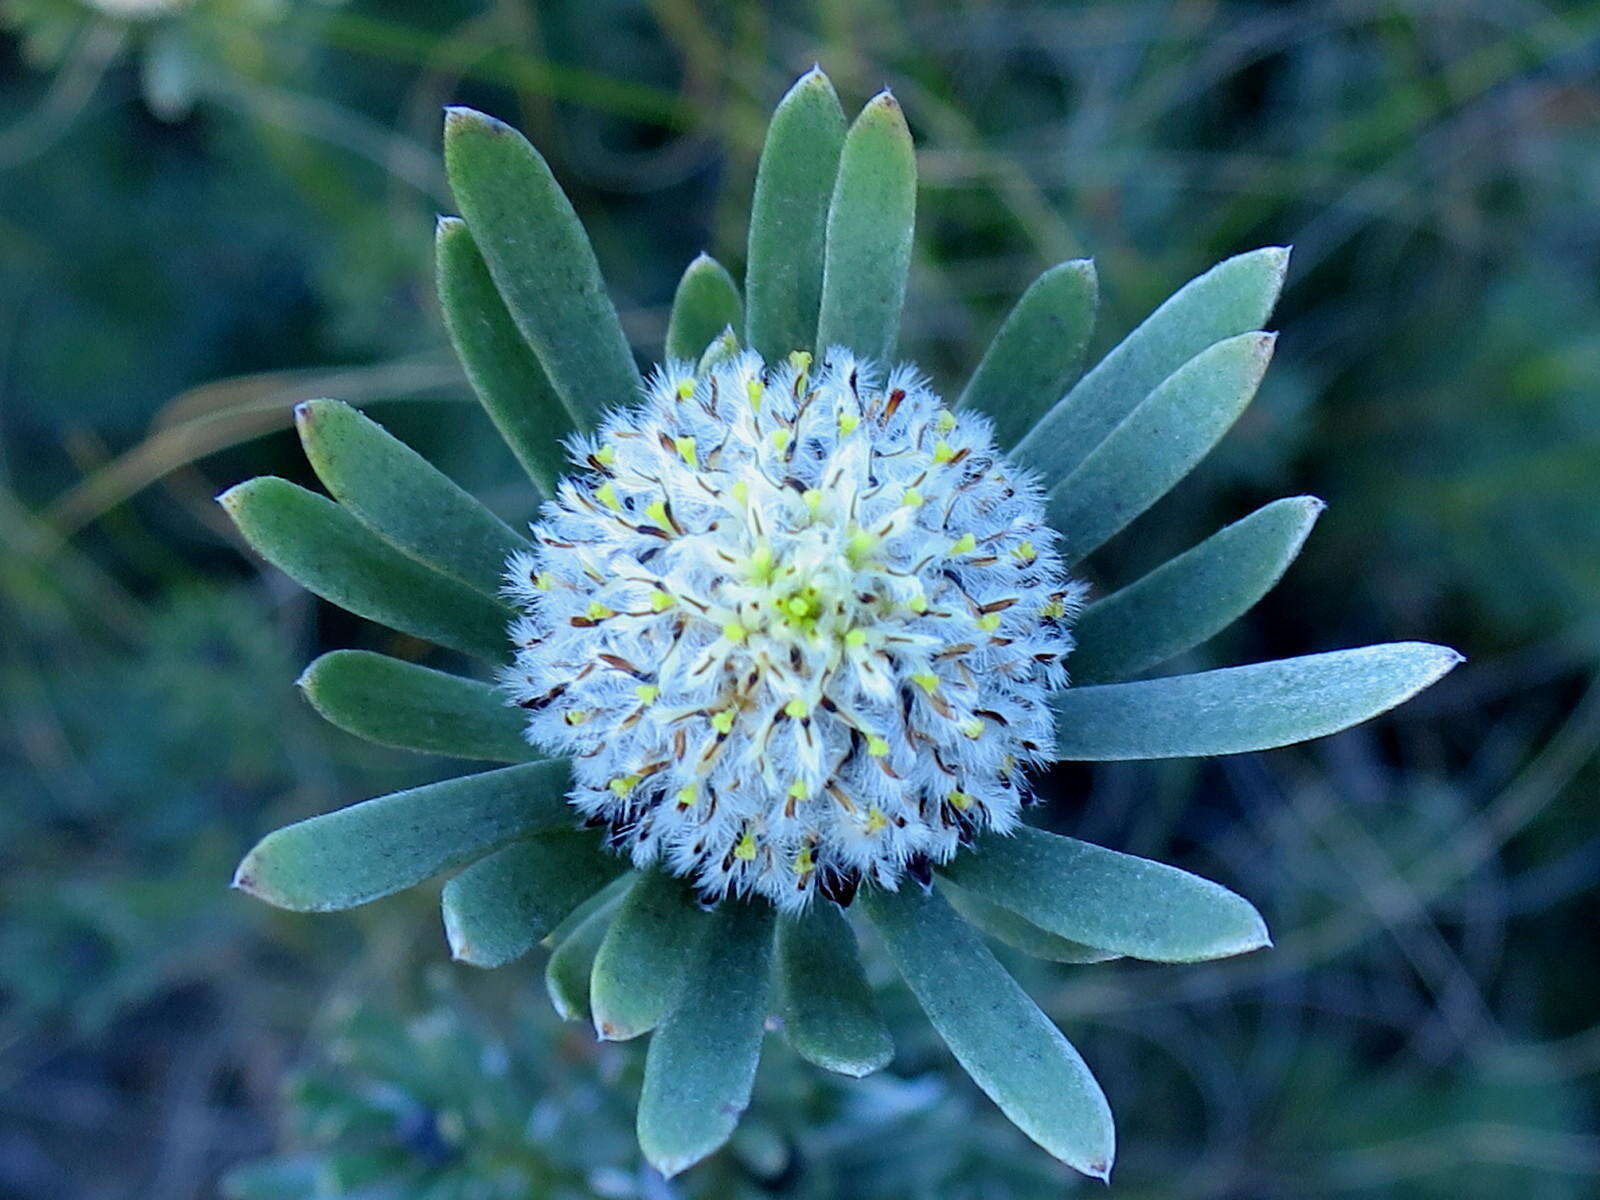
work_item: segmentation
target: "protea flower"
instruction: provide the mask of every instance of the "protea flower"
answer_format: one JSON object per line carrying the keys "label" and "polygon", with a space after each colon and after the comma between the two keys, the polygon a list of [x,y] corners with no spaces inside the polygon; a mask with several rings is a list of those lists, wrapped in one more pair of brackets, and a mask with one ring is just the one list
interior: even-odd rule
{"label": "protea flower", "polygon": [[1384,711],[1443,675],[1460,656],[1423,643],[1378,646],[1180,676],[1135,679],[1216,633],[1260,598],[1292,560],[1322,505],[1307,496],[1271,503],[1129,586],[1088,603],[1069,571],[1181,479],[1232,424],[1255,390],[1273,349],[1264,324],[1282,281],[1287,252],[1270,248],[1232,258],[1183,288],[1094,367],[1079,374],[1097,295],[1090,262],[1062,263],[1026,290],[962,393],[949,403],[893,353],[911,246],[915,183],[913,146],[898,104],[884,92],[849,127],[828,79],[813,70],[780,103],[759,164],[743,297],[728,272],[703,255],[688,267],[674,302],[664,363],[642,382],[580,225],[541,157],[516,131],[472,110],[450,110],[444,138],[449,178],[464,217],[439,223],[439,283],[449,329],[471,383],[546,502],[527,535],[512,530],[362,414],[325,400],[298,410],[301,439],[332,500],[270,477],[234,487],[221,500],[255,549],[315,593],[360,615],[493,664],[493,683],[357,650],[325,654],[301,679],[310,701],[336,725],[389,746],[519,764],[370,800],[272,833],[240,865],[236,885],[284,908],[325,911],[363,903],[459,868],[444,888],[444,925],[458,960],[501,966],[548,939],[547,986],[564,1016],[591,1015],[600,1037],[623,1040],[652,1031],[637,1122],[645,1156],[670,1176],[720,1147],[747,1103],[770,1008],[799,1054],[829,1070],[862,1076],[887,1064],[893,1047],[864,980],[848,912],[864,914],[955,1057],[1019,1128],[1066,1164],[1104,1179],[1114,1156],[1109,1108],[1081,1057],[995,960],[985,936],[1059,962],[1208,960],[1268,945],[1263,920],[1240,896],[1182,871],[1022,825],[1030,770],[1051,762],[1236,754],[1326,735]]}

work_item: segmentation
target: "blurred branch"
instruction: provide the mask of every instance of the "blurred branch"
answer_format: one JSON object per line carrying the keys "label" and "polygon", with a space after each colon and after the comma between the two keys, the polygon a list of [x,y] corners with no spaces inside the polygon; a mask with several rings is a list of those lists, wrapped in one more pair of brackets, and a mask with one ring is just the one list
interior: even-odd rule
{"label": "blurred branch", "polygon": [[155,420],[152,434],[59,497],[45,515],[45,523],[64,541],[145,487],[195,460],[291,425],[294,406],[302,401],[332,395],[357,405],[376,401],[437,399],[441,391],[459,385],[462,377],[455,361],[435,354],[370,366],[344,369],[270,372],[206,385],[177,396]]}

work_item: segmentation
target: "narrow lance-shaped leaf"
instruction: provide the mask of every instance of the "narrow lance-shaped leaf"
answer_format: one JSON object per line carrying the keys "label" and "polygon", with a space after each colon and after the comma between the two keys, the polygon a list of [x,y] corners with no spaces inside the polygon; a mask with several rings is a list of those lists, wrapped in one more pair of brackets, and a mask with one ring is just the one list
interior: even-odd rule
{"label": "narrow lance-shaped leaf", "polygon": [[625,859],[605,851],[594,831],[558,831],[515,842],[472,864],[448,882],[442,894],[442,913],[453,958],[478,967],[500,967],[522,956],[580,905],[626,869]]}
{"label": "narrow lance-shaped leaf", "polygon": [[447,109],[444,158],[450,186],[475,241],[512,318],[580,428],[591,428],[606,409],[634,400],[641,380],[584,229],[544,160],[521,134],[498,120],[467,108]]}
{"label": "narrow lance-shaped leaf", "polygon": [[498,598],[507,561],[514,553],[531,551],[532,545],[422,457],[358,410],[333,400],[313,400],[295,407],[296,425],[309,462],[332,496],[361,522],[403,553],[493,598]]}
{"label": "narrow lance-shaped leaf", "polygon": [[638,1142],[647,1160],[669,1178],[707,1157],[726,1142],[748,1105],[761,1051],[766,1016],[773,918],[772,908],[764,901],[723,903],[691,967],[683,999],[650,1040],[637,1119]]}
{"label": "narrow lance-shaped leaf", "polygon": [[296,911],[331,911],[353,907],[402,890],[475,859],[518,837],[566,826],[572,817],[565,799],[570,780],[566,762],[541,762],[465,776],[376,798],[282,828],[264,838],[241,862],[233,884],[270,904]]}
{"label": "narrow lance-shaped leaf", "polygon": [[600,944],[607,930],[621,896],[634,880],[632,874],[623,876],[584,903],[563,921],[546,939],[552,949],[545,971],[546,990],[553,1008],[564,1021],[589,1020],[589,994],[592,965]]}
{"label": "narrow lance-shaped leaf", "polygon": [[958,886],[1015,913],[1037,927],[1071,940],[1132,957],[1162,962],[1190,962],[1224,957],[1257,949],[1270,943],[1265,924],[1250,903],[1222,886],[1170,866],[1024,826],[1011,835],[987,835],[973,851],[959,856],[943,869]]}
{"label": "narrow lance-shaped leaf", "polygon": [[1179,482],[1211,449],[1248,405],[1269,364],[1274,343],[1273,335],[1253,332],[1216,344],[1179,368],[1122,421],[1071,474],[1057,483],[1048,500],[1048,523],[1061,533],[1058,549],[1068,565],[1082,559],[1134,519]]}
{"label": "narrow lance-shaped leaf", "polygon": [[248,480],[217,497],[249,544],[268,561],[315,594],[359,616],[463,652],[494,660],[505,659],[510,645],[507,629],[514,613],[508,606],[433,570],[389,546],[333,501],[270,475]]}
{"label": "narrow lance-shaped leaf", "polygon": [[1220,632],[1249,609],[1276,584],[1299,551],[1325,504],[1312,496],[1278,499],[1227,527],[1128,586],[1087,606],[1074,624],[1075,647],[1069,661],[1072,680],[1079,684],[1107,682],[1135,675],[1187,651]]}
{"label": "narrow lance-shaped leaf", "polygon": [[709,255],[702,253],[692,261],[680,279],[670,313],[665,348],[667,359],[696,362],[715,338],[731,327],[736,336],[743,334],[743,311],[737,285],[726,269]]}
{"label": "narrow lance-shaped leaf", "polygon": [[504,762],[524,762],[542,757],[523,737],[524,723],[522,711],[506,705],[504,694],[491,685],[367,651],[338,649],[316,659],[297,681],[310,703],[324,718],[345,731],[379,744],[427,753]]}
{"label": "narrow lance-shaped leaf", "polygon": [[1024,1133],[1061,1161],[1094,1178],[1108,1179],[1114,1152],[1114,1130],[1110,1109],[1100,1088],[1077,1051],[1006,972],[978,936],[938,895],[905,885],[896,893],[875,889],[864,893],[861,901],[897,967],[936,1030],[973,1080]]}
{"label": "narrow lance-shaped leaf", "polygon": [[561,442],[579,423],[549,380],[538,359],[514,323],[464,221],[448,217],[439,220],[436,235],[436,273],[441,309],[453,345],[474,392],[519,463],[547,497],[554,494],[557,481],[568,471],[568,459]]}
{"label": "narrow lance-shaped leaf", "polygon": [[697,955],[710,918],[697,905],[683,880],[656,868],[643,873],[624,898],[596,956],[592,971],[590,992],[595,1030],[603,1040],[628,1040],[655,1028],[678,1002],[690,963]]}
{"label": "narrow lance-shaped leaf", "polygon": [[886,90],[866,105],[846,135],[828,215],[821,302],[816,342],[819,354],[838,344],[860,357],[885,363],[892,357],[896,343],[912,249],[916,188],[916,163],[912,140],[899,104]]}
{"label": "narrow lance-shaped leaf", "polygon": [[1290,256],[1287,248],[1269,247],[1230,258],[1181,288],[1106,356],[1045,414],[1015,448],[1017,460],[1041,473],[1047,488],[1074,469],[1153,389],[1185,363],[1219,341],[1262,328],[1276,303]]}
{"label": "narrow lance-shaped leaf", "polygon": [[1104,950],[1065,938],[1039,927],[1018,914],[976,894],[955,886],[947,879],[941,879],[940,890],[952,908],[974,927],[995,940],[1031,956],[1048,961],[1076,964],[1093,964],[1120,958],[1116,952]]}
{"label": "narrow lance-shaped leaf", "polygon": [[793,350],[814,350],[822,284],[826,226],[847,124],[833,86],[820,70],[814,69],[798,80],[779,104],[768,129],[757,172],[750,223],[745,287],[748,342],[768,362],[777,362]]}
{"label": "narrow lance-shaped leaf", "polygon": [[1092,260],[1075,260],[1059,264],[1044,273],[1024,293],[993,338],[958,403],[985,413],[993,421],[996,444],[1007,450],[1025,436],[1079,374],[1088,340],[1093,330],[1098,300],[1097,279]]}
{"label": "narrow lance-shaped leaf", "polygon": [[893,1056],[893,1041],[875,1006],[857,954],[855,938],[847,920],[834,905],[818,901],[801,914],[779,918],[777,941],[780,979],[780,1009],[788,1042],[807,1060],[826,1069],[858,1078],[886,1066]]}
{"label": "narrow lance-shaped leaf", "polygon": [[1171,677],[1066,689],[1051,700],[1056,714],[1057,755],[1061,760],[1100,761],[1230,754],[1269,749],[1335,733],[1393,708],[1436,681],[1463,659],[1455,650],[1425,643],[1392,643]]}

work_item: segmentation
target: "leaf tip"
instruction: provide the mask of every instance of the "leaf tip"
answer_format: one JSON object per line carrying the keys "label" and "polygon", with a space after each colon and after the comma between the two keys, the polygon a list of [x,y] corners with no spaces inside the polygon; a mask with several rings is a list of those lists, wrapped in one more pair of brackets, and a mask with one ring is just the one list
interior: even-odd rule
{"label": "leaf tip", "polygon": [[452,105],[444,107],[444,125],[446,138],[468,131],[482,131],[493,135],[502,136],[514,132],[509,125],[499,119],[469,107]]}
{"label": "leaf tip", "polygon": [[247,481],[234,485],[217,494],[214,500],[232,515],[242,498],[241,493],[250,481]]}

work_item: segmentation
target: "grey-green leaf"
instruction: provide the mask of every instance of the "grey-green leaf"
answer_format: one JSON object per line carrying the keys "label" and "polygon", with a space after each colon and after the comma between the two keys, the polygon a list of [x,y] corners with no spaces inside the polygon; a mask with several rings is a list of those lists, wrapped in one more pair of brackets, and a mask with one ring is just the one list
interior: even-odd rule
{"label": "grey-green leaf", "polygon": [[1454,649],[1426,643],[1392,643],[1170,677],[1066,689],[1051,700],[1056,714],[1057,756],[1061,760],[1098,761],[1219,755],[1269,749],[1335,733],[1393,708],[1436,681],[1463,659]]}
{"label": "grey-green leaf", "polygon": [[865,1076],[887,1065],[895,1053],[892,1039],[875,1006],[858,955],[853,930],[835,905],[817,900],[802,914],[781,916],[778,923],[779,1006],[787,1039],[800,1055],[819,1067],[853,1077]]}
{"label": "grey-green leaf", "polygon": [[1040,276],[1022,296],[995,335],[958,402],[962,406],[977,408],[993,420],[996,444],[1006,450],[1022,439],[1080,374],[1085,350],[1095,322],[1098,294],[1094,263],[1088,259],[1060,263]]}
{"label": "grey-green leaf", "polygon": [[572,816],[565,797],[570,782],[567,763],[550,761],[503,768],[391,794],[287,826],[267,836],[246,856],[235,874],[234,885],[275,906],[296,911],[334,911],[359,905],[394,893],[469,862],[517,838],[569,825]]}
{"label": "grey-green leaf", "polygon": [[877,888],[863,893],[861,901],[895,964],[939,1034],[973,1080],[1021,1130],[1052,1155],[1082,1173],[1107,1180],[1114,1155],[1114,1128],[1107,1100],[1080,1055],[1002,967],[976,933],[950,909],[941,896],[907,884],[894,894]]}
{"label": "grey-green leaf", "polygon": [[1166,962],[1193,962],[1236,955],[1271,944],[1265,924],[1250,902],[1221,886],[1177,868],[1023,826],[1011,835],[987,835],[943,869],[958,886],[1013,912],[1039,928],[1071,940],[1135,958]]}
{"label": "grey-green leaf", "polygon": [[638,1142],[647,1160],[669,1178],[707,1157],[726,1142],[749,1103],[762,1045],[767,1008],[773,913],[766,901],[722,903],[691,967],[682,1000],[650,1040],[637,1119]]}
{"label": "grey-green leaf", "polygon": [[743,308],[737,285],[727,270],[711,256],[701,253],[689,265],[678,283],[670,313],[665,348],[667,359],[697,362],[713,340],[731,326],[736,336],[743,334]]}
{"label": "grey-green leaf", "polygon": [[507,630],[514,614],[511,608],[425,566],[387,544],[337,503],[277,477],[263,476],[241,483],[217,497],[249,544],[266,559],[310,591],[362,617],[460,651],[496,661],[505,659],[511,646]]}
{"label": "grey-green leaf", "polygon": [[827,220],[846,129],[844,114],[832,85],[822,71],[814,69],[798,80],[779,104],[770,123],[758,167],[749,231],[745,288],[748,342],[768,363],[780,361],[792,350],[814,350],[822,284]]}
{"label": "grey-green leaf", "polygon": [[322,655],[305,670],[298,682],[309,702],[324,718],[345,731],[378,744],[427,753],[511,763],[539,759],[539,753],[525,741],[523,712],[505,704],[505,695],[491,685],[367,651],[339,650]]}
{"label": "grey-green leaf", "polygon": [[1094,964],[1119,958],[1118,954],[1064,938],[1039,927],[1018,914],[979,895],[956,886],[947,879],[942,879],[940,889],[952,908],[974,927],[995,940],[1031,956],[1048,961],[1075,964]]}
{"label": "grey-green leaf", "polygon": [[1324,505],[1318,498],[1304,496],[1277,500],[1224,529],[1131,584],[1087,606],[1074,624],[1076,644],[1069,661],[1072,680],[1079,685],[1129,678],[1205,642],[1246,612],[1276,584],[1298,553]]}
{"label": "grey-green leaf", "polygon": [[469,229],[512,318],[580,428],[592,428],[605,410],[635,400],[640,383],[638,372],[584,229],[544,160],[521,134],[498,120],[464,107],[447,109],[444,144],[447,179]]}
{"label": "grey-green leaf", "polygon": [[1289,256],[1287,248],[1269,247],[1232,257],[1184,286],[1111,351],[1047,412],[1014,449],[1018,460],[1040,472],[1047,487],[1075,468],[1153,389],[1185,363],[1216,342],[1264,327],[1281,290]]}
{"label": "grey-green leaf", "polygon": [[515,842],[472,864],[449,881],[442,892],[442,913],[453,958],[478,967],[499,967],[522,956],[580,905],[626,869],[625,859],[605,851],[594,831],[558,831]]}
{"label": "grey-green leaf", "polygon": [[846,135],[828,215],[822,291],[816,343],[819,354],[838,344],[858,356],[887,364],[894,354],[911,256],[916,198],[916,163],[912,139],[899,105],[886,90],[867,104]]}
{"label": "grey-green leaf", "polygon": [[446,326],[457,355],[474,392],[515,457],[546,496],[554,495],[556,484],[569,468],[562,441],[578,424],[513,321],[465,222],[457,218],[440,218],[436,234],[437,289]]}
{"label": "grey-green leaf", "polygon": [[553,948],[545,970],[546,990],[553,1007],[564,1021],[588,1020],[591,970],[598,948],[609,926],[619,897],[612,894],[618,885],[629,883],[626,878],[587,901],[548,937]]}
{"label": "grey-green leaf", "polygon": [[684,880],[655,868],[642,873],[624,898],[596,955],[591,976],[590,998],[596,1032],[603,1040],[627,1040],[654,1029],[678,1003],[690,964],[698,953],[710,919],[697,905]]}
{"label": "grey-green leaf", "polygon": [[1251,332],[1219,343],[1197,355],[1167,378],[1068,475],[1056,484],[1046,505],[1049,524],[1061,533],[1058,550],[1069,565],[1082,559],[1134,519],[1179,482],[1210,450],[1248,405],[1270,362],[1275,336]]}
{"label": "grey-green leaf", "polygon": [[295,407],[296,425],[309,462],[333,497],[366,526],[403,553],[493,598],[498,598],[508,559],[515,553],[532,551],[532,545],[422,457],[354,407],[332,400],[312,400]]}

